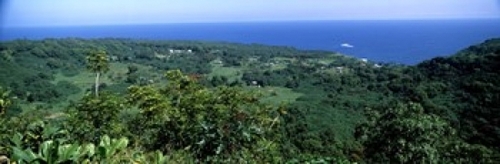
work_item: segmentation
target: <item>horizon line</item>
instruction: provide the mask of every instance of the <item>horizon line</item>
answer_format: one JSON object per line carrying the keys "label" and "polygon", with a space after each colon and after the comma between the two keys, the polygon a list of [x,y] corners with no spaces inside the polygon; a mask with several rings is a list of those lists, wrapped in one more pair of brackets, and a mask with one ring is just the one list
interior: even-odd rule
{"label": "horizon line", "polygon": [[4,26],[0,26],[0,28],[31,28],[66,27],[84,27],[107,26],[116,26],[147,25],[161,25],[184,24],[211,24],[234,23],[280,23],[303,22],[312,22],[335,21],[455,21],[478,20],[500,20],[500,17],[481,17],[477,18],[427,18],[405,19],[394,19],[390,18],[386,19],[303,19],[291,20],[293,19],[287,20],[247,20],[225,21],[197,21],[175,22],[151,22],[145,23],[147,22],[133,23],[107,23],[85,24],[59,24],[37,25],[18,25]]}

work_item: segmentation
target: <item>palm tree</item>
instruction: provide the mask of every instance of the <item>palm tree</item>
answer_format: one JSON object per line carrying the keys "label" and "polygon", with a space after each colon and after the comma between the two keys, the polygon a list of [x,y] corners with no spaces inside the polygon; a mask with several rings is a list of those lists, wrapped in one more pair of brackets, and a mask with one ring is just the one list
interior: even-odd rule
{"label": "palm tree", "polygon": [[95,73],[96,73],[95,86],[95,96],[98,97],[99,82],[100,74],[102,73],[106,73],[109,69],[109,60],[107,55],[105,51],[103,50],[99,50],[95,51],[92,51],[88,54],[86,58],[87,60],[87,69]]}

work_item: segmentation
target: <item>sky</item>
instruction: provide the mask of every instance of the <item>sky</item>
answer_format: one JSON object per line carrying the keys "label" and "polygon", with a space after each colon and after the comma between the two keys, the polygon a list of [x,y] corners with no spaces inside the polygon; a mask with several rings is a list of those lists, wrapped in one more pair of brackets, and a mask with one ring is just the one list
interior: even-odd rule
{"label": "sky", "polygon": [[144,24],[171,23],[224,22],[271,21],[316,20],[389,20],[442,19],[481,19],[500,18],[500,0],[0,0],[0,23],[5,27],[69,26],[90,25]]}

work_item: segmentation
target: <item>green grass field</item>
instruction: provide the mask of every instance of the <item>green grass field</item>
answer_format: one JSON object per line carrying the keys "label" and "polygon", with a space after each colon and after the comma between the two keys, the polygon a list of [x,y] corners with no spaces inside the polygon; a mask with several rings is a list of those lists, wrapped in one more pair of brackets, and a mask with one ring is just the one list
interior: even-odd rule
{"label": "green grass field", "polygon": [[242,76],[243,68],[241,67],[224,67],[220,64],[211,64],[212,66],[212,70],[210,74],[208,74],[208,77],[219,76],[226,76],[230,82],[231,81],[240,80]]}
{"label": "green grass field", "polygon": [[245,88],[252,91],[255,91],[261,94],[262,94],[261,100],[263,103],[267,103],[275,105],[279,105],[283,103],[288,104],[293,102],[298,98],[304,94],[296,92],[295,92],[288,88],[280,87],[261,87],[249,86]]}

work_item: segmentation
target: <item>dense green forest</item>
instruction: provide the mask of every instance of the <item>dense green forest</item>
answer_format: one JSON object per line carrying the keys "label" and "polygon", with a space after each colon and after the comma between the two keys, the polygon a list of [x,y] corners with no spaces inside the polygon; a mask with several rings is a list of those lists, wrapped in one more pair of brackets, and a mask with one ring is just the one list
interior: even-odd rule
{"label": "dense green forest", "polygon": [[0,161],[10,160],[19,163],[241,163],[499,163],[500,157],[500,39],[491,39],[464,49],[448,57],[437,57],[412,66],[373,62],[327,51],[300,50],[290,47],[199,41],[162,41],[107,38],[94,39],[66,38],[56,39],[2,41],[0,47]]}

